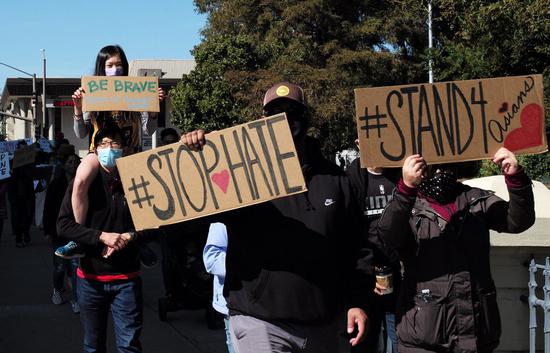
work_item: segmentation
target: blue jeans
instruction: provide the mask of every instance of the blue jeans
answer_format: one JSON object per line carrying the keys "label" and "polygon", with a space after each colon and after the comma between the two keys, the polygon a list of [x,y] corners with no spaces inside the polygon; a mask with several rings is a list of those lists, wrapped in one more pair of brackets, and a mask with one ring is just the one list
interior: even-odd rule
{"label": "blue jeans", "polygon": [[142,352],[141,344],[139,339],[142,328],[143,318],[143,307],[142,282],[140,278],[110,282],[101,282],[78,278],[78,301],[80,308],[80,318],[84,332],[84,353],[106,353],[106,335],[108,314],[111,310],[113,319],[116,341],[117,353]]}
{"label": "blue jeans", "polygon": [[386,312],[385,314],[386,328],[387,335],[391,343],[392,347],[392,352],[394,353],[398,353],[397,346],[397,339],[395,325],[395,314],[391,312]]}

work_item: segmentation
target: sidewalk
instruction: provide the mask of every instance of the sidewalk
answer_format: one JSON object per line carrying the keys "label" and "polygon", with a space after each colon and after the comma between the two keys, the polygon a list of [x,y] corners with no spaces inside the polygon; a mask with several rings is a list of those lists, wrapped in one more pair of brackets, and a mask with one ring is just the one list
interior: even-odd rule
{"label": "sidewalk", "polygon": [[[6,220],[0,244],[0,343],[0,353],[73,353],[82,351],[82,334],[78,315],[73,314],[69,302],[58,306],[51,304],[52,284],[52,250],[42,235],[42,231],[35,228],[31,228],[31,244],[25,248],[16,248],[15,243],[8,220]],[[204,319],[204,310],[190,311],[183,311],[168,313],[168,322],[162,322],[158,319],[157,300],[163,293],[160,264],[154,268],[143,270],[144,297],[144,328],[141,336],[144,352],[155,353],[227,353],[224,330],[209,330]],[[114,340],[110,323],[108,343],[108,353],[115,353]],[[160,252],[157,245],[153,243],[152,248],[160,259]],[[65,297],[69,299],[70,291],[65,291]]]}

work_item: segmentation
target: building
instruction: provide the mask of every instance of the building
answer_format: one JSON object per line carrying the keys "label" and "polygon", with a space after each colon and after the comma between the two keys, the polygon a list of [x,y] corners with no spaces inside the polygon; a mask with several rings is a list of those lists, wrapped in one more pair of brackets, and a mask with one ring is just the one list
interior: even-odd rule
{"label": "building", "polygon": [[[41,101],[39,100],[36,112],[38,120],[44,122],[44,128],[40,134],[52,140],[57,132],[62,132],[69,141],[76,149],[81,156],[87,155],[89,139],[81,139],[76,136],[73,130],[73,104],[71,96],[80,85],[80,78],[46,78],[46,118],[42,117]],[[194,60],[132,60],[129,65],[130,76],[159,76],[159,84],[167,93],[179,82],[184,74],[191,72],[195,66]],[[0,111],[28,118],[33,118],[32,97],[32,80],[27,78],[7,78],[0,102]],[[33,137],[35,133],[35,123],[10,117],[1,118],[0,131],[9,140],[13,140]],[[171,121],[172,106],[169,97],[161,103],[161,108],[157,120],[157,131],[165,127],[174,127]],[[153,145],[151,137],[145,137],[142,142],[143,148],[148,150]],[[37,79],[38,96],[42,95],[42,79]]]}

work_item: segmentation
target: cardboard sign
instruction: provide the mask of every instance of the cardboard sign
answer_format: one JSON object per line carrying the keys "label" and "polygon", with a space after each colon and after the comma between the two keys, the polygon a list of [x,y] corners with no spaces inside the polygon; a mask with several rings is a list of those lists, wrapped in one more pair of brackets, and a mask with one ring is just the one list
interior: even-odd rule
{"label": "cardboard sign", "polygon": [[8,152],[12,154],[17,150],[17,147],[20,142],[21,141],[25,141],[27,145],[31,145],[32,143],[32,139],[30,138],[26,138],[26,139],[3,141],[0,142],[0,152]]}
{"label": "cardboard sign", "polygon": [[201,152],[194,152],[181,143],[172,144],[149,151],[118,159],[117,164],[136,230],[148,229],[238,208],[306,191],[306,187],[288,123],[284,114],[277,115],[207,134],[206,143]]}
{"label": "cardboard sign", "polygon": [[99,76],[89,76],[87,77],[82,77],[81,85],[85,92],[83,95],[83,111],[138,111],[159,112],[158,81],[158,77]]}
{"label": "cardboard sign", "polygon": [[501,145],[518,154],[539,153],[547,151],[543,96],[542,75],[537,75],[510,77],[374,88],[355,89],[356,119],[361,152],[361,165],[381,167],[402,166],[403,160],[410,155],[419,153],[423,155],[429,164],[491,158]]}
{"label": "cardboard sign", "polygon": [[13,163],[13,168],[18,168],[18,167],[34,163],[36,154],[36,152],[33,145],[29,146],[23,146],[17,149],[14,154]]}
{"label": "cardboard sign", "polygon": [[0,180],[2,180],[10,177],[11,176],[10,171],[9,157],[9,153],[7,152],[1,152],[0,155]]}

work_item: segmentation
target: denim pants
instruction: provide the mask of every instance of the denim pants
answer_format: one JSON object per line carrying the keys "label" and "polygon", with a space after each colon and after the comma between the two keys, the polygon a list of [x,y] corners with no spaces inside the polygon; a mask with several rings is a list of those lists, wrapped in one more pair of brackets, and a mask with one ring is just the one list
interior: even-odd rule
{"label": "denim pants", "polygon": [[106,353],[106,335],[108,314],[111,310],[116,340],[117,352],[121,353],[136,352],[142,352],[141,344],[139,339],[142,328],[143,318],[143,307],[142,282],[139,277],[134,279],[109,282],[101,282],[78,278],[78,301],[80,308],[80,318],[84,332],[84,353]]}

